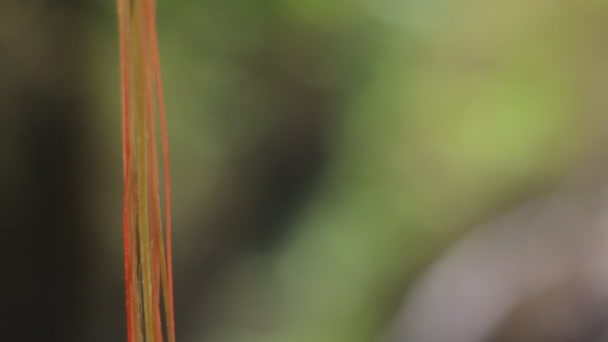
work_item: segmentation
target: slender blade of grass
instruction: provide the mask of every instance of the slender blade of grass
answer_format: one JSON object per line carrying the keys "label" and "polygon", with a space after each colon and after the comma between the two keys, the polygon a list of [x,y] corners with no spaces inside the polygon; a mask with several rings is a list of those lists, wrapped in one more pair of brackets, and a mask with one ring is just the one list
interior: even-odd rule
{"label": "slender blade of grass", "polygon": [[[124,181],[123,208],[123,226],[128,342],[163,342],[165,335],[169,342],[175,342],[175,327],[172,270],[170,182],[168,139],[165,106],[163,96],[156,28],[155,0],[117,0],[119,26],[122,100],[123,172]],[[164,194],[164,206],[161,205],[157,129],[157,119],[160,124]],[[163,213],[165,219],[163,232]],[[161,306],[161,289],[162,293],[162,311]]]}

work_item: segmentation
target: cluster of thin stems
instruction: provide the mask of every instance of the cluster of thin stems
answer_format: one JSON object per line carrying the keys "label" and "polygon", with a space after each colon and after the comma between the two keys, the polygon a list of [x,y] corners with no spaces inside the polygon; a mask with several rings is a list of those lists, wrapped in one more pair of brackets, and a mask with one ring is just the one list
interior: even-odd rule
{"label": "cluster of thin stems", "polygon": [[[122,100],[124,186],[123,227],[126,287],[126,302],[128,342],[175,342],[175,328],[172,272],[170,182],[166,123],[155,19],[155,0],[117,0],[119,24]],[[158,136],[160,131],[162,162],[162,177],[160,176]],[[164,201],[161,200],[161,183],[163,183]]]}

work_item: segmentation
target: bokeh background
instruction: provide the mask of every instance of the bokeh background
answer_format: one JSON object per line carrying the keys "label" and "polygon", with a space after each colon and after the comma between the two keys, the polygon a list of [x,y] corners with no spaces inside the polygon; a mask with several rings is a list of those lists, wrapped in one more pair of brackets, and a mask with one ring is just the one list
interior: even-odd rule
{"label": "bokeh background", "polygon": [[[179,341],[246,342],[562,342],[608,341],[608,48],[608,2],[596,0],[456,0],[258,0],[158,0],[158,26],[168,108],[173,182],[176,308]],[[125,341],[121,227],[121,151],[117,38],[114,2],[97,0],[1,0],[0,13],[0,341]]]}

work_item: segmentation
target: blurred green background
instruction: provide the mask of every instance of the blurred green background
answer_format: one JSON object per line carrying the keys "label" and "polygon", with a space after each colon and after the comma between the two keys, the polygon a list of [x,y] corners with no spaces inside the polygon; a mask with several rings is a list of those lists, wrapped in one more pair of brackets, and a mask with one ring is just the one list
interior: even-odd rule
{"label": "blurred green background", "polygon": [[[343,342],[394,341],[395,320],[415,281],[468,230],[555,190],[583,170],[597,170],[582,183],[595,184],[605,169],[608,96],[608,5],[605,1],[357,0],[346,1],[254,0],[159,1],[158,26],[169,123],[174,211],[177,324],[179,341],[248,342]],[[113,1],[5,0],[0,5],[0,106],[0,120],[3,232],[7,281],[3,293],[14,298],[1,305],[0,330],[13,341],[124,341],[122,282],[120,119],[116,19]],[[434,342],[440,339],[420,337],[407,342]],[[26,329],[40,325],[44,335]],[[511,341],[550,341],[517,337]]]}

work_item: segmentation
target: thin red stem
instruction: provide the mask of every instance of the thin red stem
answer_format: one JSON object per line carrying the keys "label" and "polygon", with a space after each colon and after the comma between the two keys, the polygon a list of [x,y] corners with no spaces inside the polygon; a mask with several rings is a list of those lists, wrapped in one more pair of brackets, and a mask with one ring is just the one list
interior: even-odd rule
{"label": "thin red stem", "polygon": [[172,236],[171,215],[171,192],[169,158],[168,135],[165,104],[162,83],[162,78],[159,53],[157,31],[155,24],[156,20],[155,8],[153,0],[145,0],[146,6],[146,14],[149,19],[147,21],[149,25],[148,32],[151,45],[151,57],[154,73],[154,77],[160,122],[161,138],[163,161],[163,166],[165,201],[165,235],[166,257],[167,281],[167,286],[166,290],[167,300],[165,304],[168,338],[169,342],[175,342],[175,324],[173,286]]}
{"label": "thin red stem", "polygon": [[123,180],[124,184],[123,205],[123,232],[124,254],[125,283],[126,299],[127,329],[128,341],[134,342],[134,331],[135,319],[133,303],[131,299],[133,295],[131,285],[133,281],[132,276],[132,254],[131,245],[132,241],[130,224],[131,222],[131,209],[130,204],[131,194],[130,190],[131,186],[130,181],[131,166],[130,131],[130,117],[129,82],[127,37],[127,14],[128,8],[125,0],[117,0],[119,24],[120,68],[122,96],[122,123],[123,129],[122,133],[123,147]]}

